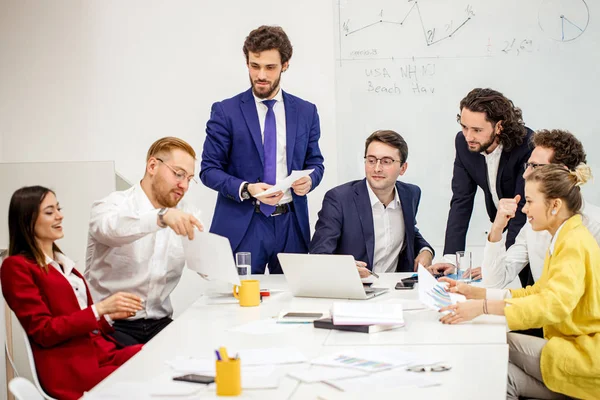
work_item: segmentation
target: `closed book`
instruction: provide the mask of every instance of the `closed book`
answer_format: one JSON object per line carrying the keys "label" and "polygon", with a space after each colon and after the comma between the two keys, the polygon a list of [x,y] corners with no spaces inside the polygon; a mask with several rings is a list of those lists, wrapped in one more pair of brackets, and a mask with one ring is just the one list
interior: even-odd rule
{"label": "closed book", "polygon": [[333,329],[337,330],[357,332],[368,333],[375,333],[383,331],[390,330],[404,326],[404,324],[390,325],[373,324],[363,325],[335,325],[331,318],[315,320],[313,324],[315,328],[328,329]]}

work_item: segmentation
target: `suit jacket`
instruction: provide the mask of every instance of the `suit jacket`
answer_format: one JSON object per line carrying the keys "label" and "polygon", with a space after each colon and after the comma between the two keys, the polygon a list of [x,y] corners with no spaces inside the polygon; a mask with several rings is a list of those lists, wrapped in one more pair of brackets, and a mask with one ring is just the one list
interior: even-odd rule
{"label": "suit jacket", "polygon": [[[346,183],[330,190],[325,195],[322,208],[318,215],[315,233],[310,244],[309,251],[314,254],[346,254],[353,255],[355,260],[366,262],[368,269],[372,270],[374,257],[374,227],[372,211],[366,179]],[[416,226],[416,218],[421,192],[419,187],[414,185],[397,181],[396,186],[400,200],[405,224],[404,250],[400,255],[396,272],[414,271],[414,259],[421,249],[428,247],[432,249],[428,242],[424,239]]]}
{"label": "suit jacket", "polygon": [[[90,389],[112,372],[102,368],[102,351],[115,347],[106,344],[107,341],[117,343],[106,334],[115,332],[103,317],[98,322],[91,307],[93,301],[86,283],[88,307],[82,310],[68,280],[53,267],[49,265],[47,274],[33,261],[21,255],[5,258],[0,271],[0,277],[3,294],[9,307],[13,310],[29,338],[40,383],[51,396],[60,399],[77,399],[86,391]],[[83,279],[78,270],[72,270],[76,275]]]}
{"label": "suit jacket", "polygon": [[576,214],[566,221],[554,239],[554,245],[547,253],[541,278],[533,285],[511,291],[512,298],[507,300],[511,307],[505,307],[506,320],[511,331],[543,327],[545,337],[548,341],[541,352],[540,367],[544,383],[550,390],[568,395],[574,398],[589,399],[600,399],[600,365],[598,358],[600,351],[600,263],[600,250],[595,239],[583,224],[581,215]]}
{"label": "suit jacket", "polygon": [[[262,136],[254,97],[251,89],[234,97],[212,105],[211,118],[207,123],[206,134],[201,165],[200,178],[203,184],[219,192],[210,231],[228,238],[234,251],[242,239],[250,223],[254,209],[254,201],[241,201],[239,194],[240,185],[245,181],[252,183],[263,181],[264,160]],[[320,133],[319,117],[315,105],[287,93],[283,91],[283,98],[286,116],[286,151],[288,175],[292,170],[315,169],[311,175],[312,183],[311,191],[319,185],[324,172],[323,159],[318,144]],[[295,195],[292,191],[295,213],[304,240],[307,246],[310,240],[307,197]]]}
{"label": "suit jacket", "polygon": [[[487,167],[484,156],[479,153],[470,152],[463,134],[459,132],[456,137],[455,142],[456,152],[452,182],[452,196],[446,230],[444,254],[453,254],[457,251],[465,250],[467,232],[472,213],[475,195],[478,187],[483,190],[487,212],[492,223],[495,218],[497,209],[493,201],[488,181]],[[506,249],[514,243],[516,237],[526,220],[526,216],[520,211],[525,203],[524,192],[523,166],[529,159],[532,149],[530,142],[533,132],[527,127],[527,133],[522,144],[513,148],[509,151],[503,151],[500,159],[497,177],[495,184],[499,199],[506,198],[514,198],[517,194],[521,195],[516,216],[509,221],[507,229]]]}

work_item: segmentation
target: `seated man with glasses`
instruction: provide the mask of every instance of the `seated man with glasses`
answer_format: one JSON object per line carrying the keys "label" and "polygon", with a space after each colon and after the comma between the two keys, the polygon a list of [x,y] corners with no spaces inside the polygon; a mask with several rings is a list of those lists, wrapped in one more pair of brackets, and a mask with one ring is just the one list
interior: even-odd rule
{"label": "seated man with glasses", "polygon": [[194,177],[196,156],[192,147],[183,140],[173,137],[166,137],[158,140],[148,150],[145,174],[141,181],[129,189],[115,192],[92,205],[89,232],[85,274],[94,300],[98,302],[117,292],[129,292],[141,297],[144,302],[143,309],[128,319],[114,321],[113,326],[115,330],[114,338],[125,345],[145,343],[170,323],[173,311],[169,296],[181,278],[185,261],[181,236],[192,239],[196,228],[202,232],[203,227],[198,218],[199,211],[181,201]]}
{"label": "seated man with glasses", "polygon": [[407,168],[408,146],[400,134],[389,130],[381,130],[375,132],[367,138],[365,146],[365,179],[349,182],[332,189],[326,193],[309,249],[311,254],[348,254],[354,256],[362,278],[368,277],[370,273],[399,272],[414,271],[419,263],[426,267],[430,266],[434,254],[432,248],[419,231],[416,225],[416,218],[421,192],[418,186],[398,181],[398,177],[404,174]]}
{"label": "seated man with glasses", "polygon": [[[484,260],[482,265],[483,285],[489,288],[503,288],[513,281],[528,263],[530,266],[533,280],[538,281],[541,276],[544,264],[544,259],[552,239],[551,235],[546,231],[534,231],[529,222],[525,224],[517,236],[514,244],[505,251],[505,237],[501,234],[511,219],[515,217],[520,196],[513,198],[505,198],[500,200],[497,214],[489,233],[484,253]],[[534,133],[532,140],[534,148],[525,166],[523,177],[527,177],[538,167],[550,164],[559,164],[572,171],[579,165],[586,162],[586,155],[581,142],[573,135],[567,131],[559,130],[541,130]],[[581,210],[583,223],[600,245],[600,208],[585,202]],[[487,290],[488,299],[501,299],[510,294],[505,290]]]}

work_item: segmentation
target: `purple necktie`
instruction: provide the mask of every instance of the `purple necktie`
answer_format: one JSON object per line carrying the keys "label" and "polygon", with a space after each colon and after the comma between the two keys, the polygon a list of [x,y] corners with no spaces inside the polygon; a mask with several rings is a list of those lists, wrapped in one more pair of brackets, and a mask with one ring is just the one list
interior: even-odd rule
{"label": "purple necktie", "polygon": [[[263,182],[272,185],[276,184],[276,169],[277,147],[277,137],[275,116],[274,114],[273,107],[277,100],[265,100],[261,102],[266,105],[268,109],[265,120],[263,137],[264,157],[264,167]],[[266,216],[270,216],[275,210],[275,206],[273,206],[262,203],[261,202],[260,207],[261,212]]]}

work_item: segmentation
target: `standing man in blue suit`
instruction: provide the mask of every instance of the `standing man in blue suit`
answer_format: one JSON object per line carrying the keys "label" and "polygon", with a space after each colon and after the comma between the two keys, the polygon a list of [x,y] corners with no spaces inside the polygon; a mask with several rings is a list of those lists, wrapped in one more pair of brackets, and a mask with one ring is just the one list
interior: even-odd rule
{"label": "standing man in blue suit", "polygon": [[375,132],[367,138],[365,146],[365,179],[346,183],[330,190],[325,195],[314,235],[310,245],[310,253],[319,254],[343,254],[354,255],[361,277],[368,277],[369,271],[378,272],[404,272],[416,270],[419,263],[427,267],[431,265],[433,254],[432,248],[419,231],[416,225],[416,218],[421,192],[418,186],[398,181],[398,177],[404,174],[407,168],[408,147],[401,135],[388,129]]}
{"label": "standing man in blue suit", "polygon": [[[465,250],[467,232],[478,186],[483,190],[487,212],[491,222],[495,219],[499,199],[520,197],[515,217],[509,221],[507,228],[506,248],[511,246],[526,220],[526,216],[520,211],[525,203],[523,174],[524,166],[532,153],[531,138],[533,133],[523,122],[522,111],[500,92],[490,89],[476,88],[460,101],[460,114],[456,117],[463,130],[456,135],[455,144],[455,157],[452,184],[452,196],[446,230],[444,253],[444,263],[435,264],[431,269],[435,272],[443,271],[448,272],[454,269],[455,252]],[[522,284],[526,285],[530,271],[528,266],[521,277]]]}
{"label": "standing man in blue suit", "polygon": [[[251,252],[252,273],[264,273],[267,263],[270,273],[283,273],[277,258],[278,253],[307,253],[310,239],[307,199],[305,195],[320,184],[324,171],[323,160],[318,143],[320,132],[319,118],[315,105],[282,91],[280,87],[281,74],[287,70],[292,53],[292,46],[283,28],[272,26],[261,26],[250,33],[243,46],[251,85],[250,89],[229,99],[213,104],[207,127],[201,165],[200,178],[206,186],[218,191],[218,198],[210,231],[228,238],[234,252]],[[315,169],[309,176],[295,181],[291,189],[268,196],[255,197],[289,175],[292,170]]]}

